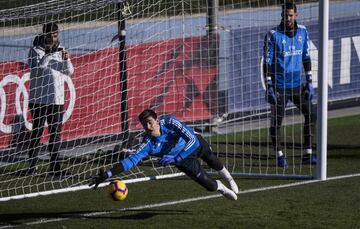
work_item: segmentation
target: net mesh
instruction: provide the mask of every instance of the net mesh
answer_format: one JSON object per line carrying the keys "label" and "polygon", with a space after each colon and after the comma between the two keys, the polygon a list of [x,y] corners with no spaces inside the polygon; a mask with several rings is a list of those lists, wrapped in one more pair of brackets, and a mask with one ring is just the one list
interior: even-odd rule
{"label": "net mesh", "polygon": [[[72,187],[87,184],[89,176],[96,175],[100,168],[107,168],[133,153],[141,141],[142,133],[136,116],[146,108],[155,109],[159,115],[173,115],[207,137],[213,149],[231,172],[250,175],[311,176],[315,167],[302,163],[303,140],[302,116],[290,102],[282,127],[282,140],[289,164],[288,170],[278,167],[276,163],[276,155],[271,145],[269,133],[270,107],[264,99],[264,85],[261,68],[264,36],[272,28],[280,23],[282,1],[220,1],[214,17],[210,18],[215,24],[209,24],[209,1],[104,1],[79,0],[75,1],[57,1],[12,1],[4,3],[0,12],[0,95],[1,99],[0,130],[0,198]],[[47,121],[37,149],[38,157],[36,173],[28,170],[32,159],[29,154],[33,121],[29,106],[30,70],[28,55],[36,36],[41,34],[43,23],[56,22],[59,26],[59,42],[69,52],[74,71],[73,75],[61,74],[64,94],[64,112],[58,161],[64,174],[56,176],[51,169],[53,153],[49,152],[50,135]],[[357,11],[359,1],[330,2],[329,81],[329,101],[333,103],[359,97],[360,92],[359,69],[360,48],[359,25],[353,21],[359,18]],[[307,27],[310,37],[310,50],[313,67],[313,80],[316,92],[317,85],[318,9],[318,4],[310,1],[298,1],[298,21]],[[177,173],[176,167],[161,167],[156,158],[147,158],[129,172],[120,175],[121,180]],[[125,32],[119,33],[119,16],[125,23]],[[125,36],[125,48],[121,50],[122,40]],[[126,56],[126,71],[120,71],[124,65]]]}

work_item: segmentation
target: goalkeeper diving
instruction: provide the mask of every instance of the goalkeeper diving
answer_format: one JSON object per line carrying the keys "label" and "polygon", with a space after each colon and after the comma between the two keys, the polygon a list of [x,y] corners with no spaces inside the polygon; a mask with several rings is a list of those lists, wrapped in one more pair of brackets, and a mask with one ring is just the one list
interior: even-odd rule
{"label": "goalkeeper diving", "polygon": [[[172,116],[162,117],[158,118],[156,112],[146,108],[138,117],[146,133],[142,142],[135,153],[115,164],[111,169],[106,171],[100,170],[99,174],[91,178],[89,185],[95,188],[101,183],[115,175],[129,170],[138,164],[141,160],[149,155],[160,158],[159,162],[162,166],[175,165],[181,171],[194,180],[208,191],[213,192],[217,191],[227,198],[233,200],[237,200],[238,187],[232,176],[217,156],[213,153],[209,144],[200,134],[196,133],[189,127]],[[209,167],[217,171],[221,178],[225,179],[229,184],[231,189],[227,188],[220,180],[215,180],[209,176],[200,164],[198,157],[207,163]]]}

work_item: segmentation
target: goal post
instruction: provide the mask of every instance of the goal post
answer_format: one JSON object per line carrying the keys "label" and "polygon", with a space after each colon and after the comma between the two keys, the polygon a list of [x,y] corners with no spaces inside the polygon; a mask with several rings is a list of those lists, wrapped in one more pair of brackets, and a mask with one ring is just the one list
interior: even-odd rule
{"label": "goal post", "polygon": [[[171,1],[107,0],[94,1],[80,0],[43,1],[32,4],[16,1],[3,5],[4,9],[0,9],[0,201],[87,189],[88,178],[98,173],[99,169],[109,168],[120,160],[134,153],[143,135],[137,116],[144,109],[151,108],[161,115],[173,115],[206,137],[215,152],[232,174],[239,176],[314,179],[315,166],[302,162],[303,142],[303,118],[294,105],[288,104],[282,127],[282,141],[289,164],[287,169],[278,166],[269,133],[270,117],[270,106],[266,103],[262,69],[263,43],[266,33],[281,22],[281,1],[263,1],[175,0]],[[357,10],[360,6],[359,1],[331,2],[329,9],[332,18],[329,22],[329,55],[324,54],[319,47],[321,39],[318,22],[320,4],[312,1],[298,1],[298,22],[306,26],[310,36],[310,54],[313,65],[313,79],[316,95],[314,100],[316,104],[320,99],[319,89],[327,82],[320,79],[326,71],[329,75],[329,103],[356,98],[360,95],[359,71],[346,69],[357,69],[360,46],[360,26],[353,21],[360,19]],[[54,155],[49,146],[50,137],[49,123],[45,123],[37,150],[36,174],[28,170],[33,157],[29,154],[31,137],[34,122],[29,104],[30,92],[31,68],[28,64],[28,54],[34,43],[34,38],[42,33],[43,24],[52,22],[58,23],[60,45],[69,52],[74,71],[73,75],[59,73],[64,99],[64,112],[58,160],[64,173],[57,176],[51,170]],[[182,175],[174,166],[161,167],[156,158],[148,157],[136,167],[118,177],[126,183],[174,177]],[[321,65],[320,57],[325,55],[329,57],[329,64]],[[60,62],[46,68],[56,71],[62,60]]]}
{"label": "goal post", "polygon": [[319,30],[320,38],[319,67],[319,82],[318,117],[320,117],[318,123],[318,127],[319,133],[317,139],[317,150],[319,157],[319,162],[317,168],[316,174],[316,178],[320,180],[326,180],[327,176],[327,133],[328,101],[328,39],[329,27],[328,23],[329,19],[329,0],[321,0],[319,4],[319,17],[320,25]]}

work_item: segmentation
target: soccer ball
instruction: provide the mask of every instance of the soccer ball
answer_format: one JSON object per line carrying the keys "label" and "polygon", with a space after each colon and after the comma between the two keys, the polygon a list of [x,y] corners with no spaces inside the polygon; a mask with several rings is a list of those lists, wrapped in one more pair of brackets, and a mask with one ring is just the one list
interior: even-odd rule
{"label": "soccer ball", "polygon": [[115,180],[110,183],[110,190],[109,188],[110,194],[113,200],[118,201],[124,200],[127,197],[128,193],[128,189],[125,183],[119,180]]}

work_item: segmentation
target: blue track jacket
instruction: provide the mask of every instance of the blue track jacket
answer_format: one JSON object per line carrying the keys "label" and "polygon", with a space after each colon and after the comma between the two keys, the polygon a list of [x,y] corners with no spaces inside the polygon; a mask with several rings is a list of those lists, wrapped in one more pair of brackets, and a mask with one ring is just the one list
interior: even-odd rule
{"label": "blue track jacket", "polygon": [[158,137],[153,137],[145,134],[143,141],[138,148],[136,152],[124,160],[120,161],[125,171],[127,171],[138,164],[143,158],[149,155],[152,156],[161,157],[166,154],[173,155],[180,155],[182,159],[184,159],[193,153],[200,145],[200,144],[193,130],[184,124],[174,117],[170,116],[160,118],[160,127],[161,135]]}
{"label": "blue track jacket", "polygon": [[301,74],[302,62],[310,60],[308,31],[304,25],[297,25],[295,36],[289,36],[284,32],[284,28],[280,25],[267,32],[264,42],[264,60],[266,65],[271,66],[271,73],[272,81],[275,85],[276,88],[281,88],[286,89],[299,87],[301,84]]}

